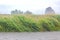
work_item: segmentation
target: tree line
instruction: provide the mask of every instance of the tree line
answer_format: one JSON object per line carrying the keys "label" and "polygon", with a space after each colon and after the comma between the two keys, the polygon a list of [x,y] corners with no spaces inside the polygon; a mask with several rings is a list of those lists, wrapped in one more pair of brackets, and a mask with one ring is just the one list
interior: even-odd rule
{"label": "tree line", "polygon": [[33,13],[27,10],[26,12],[24,12],[20,10],[14,9],[16,10],[12,10],[11,13],[12,14],[31,14]]}

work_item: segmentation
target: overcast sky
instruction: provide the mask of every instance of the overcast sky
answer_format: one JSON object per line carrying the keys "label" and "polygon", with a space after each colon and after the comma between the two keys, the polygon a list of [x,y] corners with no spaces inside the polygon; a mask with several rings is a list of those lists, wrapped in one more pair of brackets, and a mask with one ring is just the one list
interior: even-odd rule
{"label": "overcast sky", "polygon": [[25,12],[27,10],[31,11],[36,14],[43,14],[44,13],[46,8],[50,6],[51,7],[57,12],[55,13],[60,13],[60,0],[0,0],[0,13],[10,13],[11,10],[17,9]]}

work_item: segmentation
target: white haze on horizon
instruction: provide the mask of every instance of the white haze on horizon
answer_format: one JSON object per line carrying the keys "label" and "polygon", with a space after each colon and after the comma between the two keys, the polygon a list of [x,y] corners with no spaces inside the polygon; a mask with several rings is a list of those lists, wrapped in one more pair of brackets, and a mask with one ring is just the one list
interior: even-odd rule
{"label": "white haze on horizon", "polygon": [[6,14],[10,13],[11,10],[17,9],[25,12],[26,11],[28,10],[36,14],[44,14],[46,8],[50,6],[51,7],[57,12],[55,13],[60,13],[59,9],[60,11],[60,0],[0,0],[0,13],[8,13]]}

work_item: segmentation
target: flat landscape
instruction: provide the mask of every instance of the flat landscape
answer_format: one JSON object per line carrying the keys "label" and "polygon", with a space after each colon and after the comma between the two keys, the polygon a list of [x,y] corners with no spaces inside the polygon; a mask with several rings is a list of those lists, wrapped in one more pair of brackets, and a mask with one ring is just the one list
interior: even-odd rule
{"label": "flat landscape", "polygon": [[22,33],[18,32],[20,33],[16,32],[11,33],[13,32],[1,32],[0,35],[0,40],[60,40],[60,32],[20,32]]}
{"label": "flat landscape", "polygon": [[60,0],[0,0],[0,40],[60,40]]}

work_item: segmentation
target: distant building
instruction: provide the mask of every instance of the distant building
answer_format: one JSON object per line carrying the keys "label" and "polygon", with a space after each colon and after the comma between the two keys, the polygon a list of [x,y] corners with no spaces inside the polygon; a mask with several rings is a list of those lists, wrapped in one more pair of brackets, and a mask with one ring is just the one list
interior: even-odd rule
{"label": "distant building", "polygon": [[51,7],[47,7],[49,8],[46,8],[45,13],[46,14],[55,14],[55,12]]}

